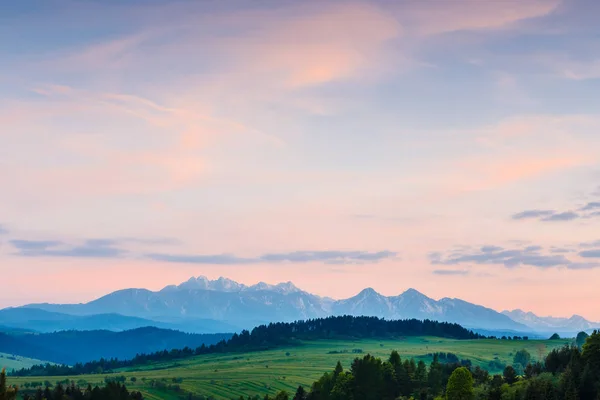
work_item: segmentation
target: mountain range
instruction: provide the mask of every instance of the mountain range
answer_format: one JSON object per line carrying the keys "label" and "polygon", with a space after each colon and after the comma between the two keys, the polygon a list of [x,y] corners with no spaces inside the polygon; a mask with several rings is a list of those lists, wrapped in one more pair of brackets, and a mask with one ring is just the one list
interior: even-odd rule
{"label": "mountain range", "polygon": [[452,298],[432,299],[412,288],[397,296],[385,296],[368,287],[349,299],[337,300],[312,294],[298,288],[290,282],[273,285],[262,282],[252,286],[248,286],[223,277],[213,281],[201,276],[176,285],[170,285],[158,291],[143,289],[124,289],[109,294],[87,303],[75,304],[30,304],[22,307],[0,310],[0,326],[36,330],[43,332],[67,329],[99,329],[123,330],[144,326],[151,326],[197,333],[232,332],[269,322],[303,320],[333,315],[374,316],[390,319],[426,319],[457,323],[472,329],[521,333],[576,332],[600,326],[577,316],[566,318],[539,317],[519,310],[500,312],[461,300]]}

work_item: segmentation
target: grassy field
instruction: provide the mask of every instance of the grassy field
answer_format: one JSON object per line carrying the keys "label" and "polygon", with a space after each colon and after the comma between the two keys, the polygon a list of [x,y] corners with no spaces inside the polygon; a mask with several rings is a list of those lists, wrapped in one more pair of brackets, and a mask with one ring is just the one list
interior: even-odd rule
{"label": "grassy field", "polygon": [[[102,383],[105,376],[126,376],[128,387],[142,391],[148,399],[178,399],[182,395],[172,390],[159,390],[151,385],[151,381],[161,381],[169,385],[179,385],[186,395],[192,393],[213,396],[218,399],[231,399],[249,395],[273,393],[283,389],[293,393],[299,384],[308,386],[324,373],[332,370],[339,359],[346,369],[354,358],[362,355],[353,353],[353,349],[361,349],[364,354],[369,353],[386,359],[392,350],[397,350],[403,358],[414,358],[428,363],[432,360],[427,354],[437,352],[451,352],[463,359],[470,359],[473,363],[487,369],[494,360],[502,364],[510,364],[515,352],[524,348],[530,352],[534,360],[544,356],[554,348],[563,346],[568,340],[543,341],[455,340],[432,337],[410,337],[397,340],[368,340],[346,341],[326,340],[305,342],[301,345],[260,352],[205,355],[167,363],[156,363],[135,371],[123,370],[113,375],[89,375],[69,377],[75,381],[83,380],[90,383]],[[47,380],[54,382],[64,380],[65,377],[35,378],[10,378],[8,383],[21,385],[26,382]],[[130,381],[131,377],[137,378],[135,384]],[[496,373],[501,371],[492,368],[490,372]]]}
{"label": "grassy field", "polygon": [[5,367],[7,371],[15,369],[28,368],[35,365],[47,362],[34,359],[3,353],[0,353],[0,369]]}

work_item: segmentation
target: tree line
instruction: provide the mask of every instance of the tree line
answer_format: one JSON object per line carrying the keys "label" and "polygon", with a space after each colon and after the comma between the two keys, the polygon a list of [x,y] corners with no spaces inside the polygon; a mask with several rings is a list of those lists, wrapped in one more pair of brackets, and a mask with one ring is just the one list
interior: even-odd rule
{"label": "tree line", "polygon": [[139,366],[154,362],[162,362],[204,354],[266,350],[283,345],[293,344],[301,340],[307,340],[341,338],[377,338],[408,336],[433,336],[456,339],[474,339],[485,338],[485,336],[470,331],[457,324],[427,320],[422,321],[414,319],[406,320],[388,320],[372,317],[338,316],[286,323],[273,323],[256,327],[252,331],[244,330],[228,339],[224,339],[215,344],[207,345],[203,344],[195,349],[188,347],[145,354],[138,354],[130,360],[120,360],[116,358],[104,359],[83,363],[77,363],[71,366],[47,364],[11,372],[13,376],[58,376],[107,373],[119,368]]}
{"label": "tree line", "polygon": [[[44,390],[40,387],[33,392],[23,394],[23,400],[143,400],[142,393],[135,391],[129,392],[125,385],[119,382],[111,381],[103,387],[88,385],[86,389],[82,389],[74,383],[64,386],[60,383],[53,388],[46,386]],[[6,373],[4,369],[0,372],[0,400],[17,400],[18,388],[12,386],[8,387],[6,383]]]}

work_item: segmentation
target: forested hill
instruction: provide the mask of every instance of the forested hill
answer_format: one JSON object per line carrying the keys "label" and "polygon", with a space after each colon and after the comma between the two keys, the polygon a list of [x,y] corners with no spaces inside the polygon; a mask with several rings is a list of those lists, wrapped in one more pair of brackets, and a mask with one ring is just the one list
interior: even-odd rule
{"label": "forested hill", "polygon": [[234,334],[228,343],[232,345],[241,344],[259,344],[263,342],[271,344],[284,344],[293,339],[305,340],[335,338],[358,338],[410,336],[434,336],[457,339],[471,339],[484,338],[484,336],[475,333],[457,324],[451,323],[426,320],[422,321],[414,319],[406,320],[388,320],[372,317],[339,316],[286,323],[274,323],[253,328],[252,332],[244,331],[240,334]]}
{"label": "forested hill", "polygon": [[229,338],[232,334],[189,334],[178,331],[149,327],[119,332],[101,330],[93,331],[65,331],[43,334],[25,334],[15,335],[0,333],[0,352],[44,360],[56,363],[72,365],[79,362],[85,362],[102,358],[110,358],[129,359],[141,353],[150,353],[167,349],[188,347],[195,348],[203,344],[210,345]]}
{"label": "forested hill", "polygon": [[215,344],[209,345],[202,345],[194,349],[190,347],[177,350],[163,351],[147,354],[140,354],[129,360],[104,359],[83,364],[77,364],[72,367],[47,365],[34,367],[14,372],[14,375],[26,376],[31,375],[69,375],[112,371],[117,368],[144,365],[151,362],[158,362],[198,355],[213,353],[264,350],[275,347],[296,343],[301,340],[352,338],[379,338],[409,336],[433,336],[456,339],[476,339],[485,337],[466,329],[456,324],[432,321],[406,320],[389,321],[373,317],[364,317],[342,316],[287,323],[274,323],[257,327],[251,331],[243,331],[239,334],[234,334],[229,340],[222,340]]}

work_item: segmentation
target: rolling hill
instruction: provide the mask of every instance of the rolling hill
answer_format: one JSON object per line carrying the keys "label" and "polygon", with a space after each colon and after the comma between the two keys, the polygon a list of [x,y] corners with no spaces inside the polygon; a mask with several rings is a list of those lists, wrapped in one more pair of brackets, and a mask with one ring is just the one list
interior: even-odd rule
{"label": "rolling hill", "polygon": [[129,359],[140,353],[148,353],[165,350],[178,349],[186,347],[195,348],[203,344],[208,345],[216,343],[232,336],[228,334],[189,334],[177,331],[161,329],[153,327],[146,327],[120,332],[114,332],[105,330],[87,331],[64,331],[53,333],[13,335],[0,333],[0,353],[19,354],[19,356],[46,360],[62,364],[72,364],[106,358]]}
{"label": "rolling hill", "polygon": [[[399,352],[403,360],[413,357],[429,364],[432,359],[430,353],[440,352],[456,354],[459,358],[472,360],[473,365],[487,369],[492,373],[501,373],[503,365],[510,364],[517,349],[527,349],[536,361],[553,349],[564,346],[568,342],[563,340],[527,341],[489,340],[485,339],[471,340],[459,340],[425,336],[416,336],[399,339],[321,340],[307,341],[270,350],[233,353],[219,353],[196,356],[180,360],[153,363],[143,367],[122,369],[111,374],[98,374],[49,377],[9,377],[8,383],[22,385],[27,382],[33,382],[48,379],[53,382],[65,379],[103,384],[105,378],[126,376],[128,388],[142,391],[147,399],[160,400],[189,398],[188,396],[211,396],[219,400],[229,400],[240,396],[274,394],[281,390],[293,393],[299,385],[308,387],[325,372],[331,371],[339,360],[345,369],[350,367],[353,359],[358,356],[352,350],[361,350],[363,355],[368,353],[377,357],[387,358],[393,348]],[[169,390],[167,385],[172,385],[175,379],[180,391]],[[157,388],[156,382],[164,383],[163,388]],[[131,377],[135,377],[137,382],[131,383]]]}

